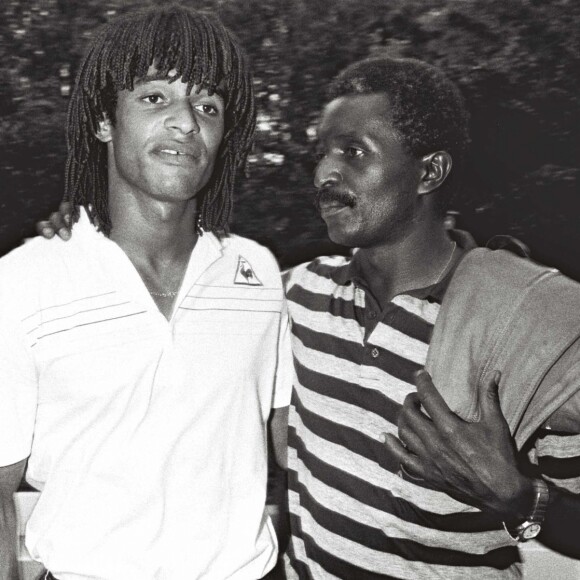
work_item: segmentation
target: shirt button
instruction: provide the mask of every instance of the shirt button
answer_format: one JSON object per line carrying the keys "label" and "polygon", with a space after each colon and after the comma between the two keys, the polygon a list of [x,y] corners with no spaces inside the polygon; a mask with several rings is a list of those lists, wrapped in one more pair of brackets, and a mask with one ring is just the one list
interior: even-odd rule
{"label": "shirt button", "polygon": [[377,358],[379,355],[379,350],[377,348],[373,348],[371,352],[371,355],[373,358]]}
{"label": "shirt button", "polygon": [[372,310],[370,311],[369,311],[367,315],[369,319],[375,319],[376,317],[376,312]]}

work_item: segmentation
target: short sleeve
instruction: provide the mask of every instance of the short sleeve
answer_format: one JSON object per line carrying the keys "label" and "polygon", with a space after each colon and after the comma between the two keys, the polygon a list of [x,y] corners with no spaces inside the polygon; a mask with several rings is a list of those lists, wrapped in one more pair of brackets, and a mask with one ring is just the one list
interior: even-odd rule
{"label": "short sleeve", "polygon": [[20,324],[12,320],[8,316],[0,314],[0,466],[10,465],[27,458],[30,454],[37,406],[38,392],[38,380],[31,346]]}

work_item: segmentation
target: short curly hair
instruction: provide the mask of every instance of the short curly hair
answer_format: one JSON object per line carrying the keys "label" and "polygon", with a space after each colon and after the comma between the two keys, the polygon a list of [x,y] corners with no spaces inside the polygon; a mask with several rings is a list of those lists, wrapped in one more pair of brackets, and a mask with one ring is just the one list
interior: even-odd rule
{"label": "short curly hair", "polygon": [[338,74],[329,87],[328,92],[329,100],[354,94],[385,93],[389,100],[388,119],[401,138],[402,142],[409,152],[417,158],[436,151],[446,151],[453,159],[453,170],[441,188],[445,195],[438,195],[439,207],[446,208],[452,195],[458,188],[459,177],[469,141],[468,130],[468,114],[465,102],[457,86],[437,67],[416,59],[398,59],[387,57],[372,57],[353,63]]}

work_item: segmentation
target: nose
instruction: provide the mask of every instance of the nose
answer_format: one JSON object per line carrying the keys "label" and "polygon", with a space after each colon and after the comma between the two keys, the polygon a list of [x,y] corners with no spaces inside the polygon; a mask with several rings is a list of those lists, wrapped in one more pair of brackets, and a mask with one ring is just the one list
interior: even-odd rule
{"label": "nose", "polygon": [[319,162],[316,167],[314,175],[314,184],[317,189],[337,185],[342,182],[342,176],[339,168],[330,156],[324,156]]}
{"label": "nose", "polygon": [[200,129],[194,110],[188,100],[185,100],[177,102],[172,105],[166,120],[166,125],[168,128],[175,129],[186,135],[192,133],[199,133]]}

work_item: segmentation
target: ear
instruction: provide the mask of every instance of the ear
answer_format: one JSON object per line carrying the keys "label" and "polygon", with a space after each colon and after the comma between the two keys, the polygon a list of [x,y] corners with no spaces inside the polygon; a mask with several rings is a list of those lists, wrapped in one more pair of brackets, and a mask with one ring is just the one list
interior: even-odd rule
{"label": "ear", "polygon": [[449,174],[452,168],[452,159],[449,153],[445,151],[438,151],[424,156],[421,161],[423,165],[423,173],[418,192],[420,195],[430,193],[440,187]]}
{"label": "ear", "polygon": [[98,121],[98,128],[96,134],[97,138],[104,143],[109,143],[112,139],[112,133],[111,131],[112,125],[110,120],[104,112],[103,114],[102,119]]}

